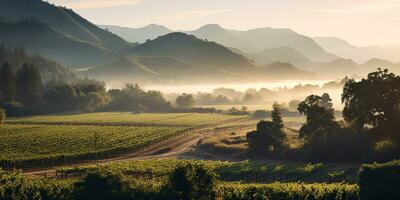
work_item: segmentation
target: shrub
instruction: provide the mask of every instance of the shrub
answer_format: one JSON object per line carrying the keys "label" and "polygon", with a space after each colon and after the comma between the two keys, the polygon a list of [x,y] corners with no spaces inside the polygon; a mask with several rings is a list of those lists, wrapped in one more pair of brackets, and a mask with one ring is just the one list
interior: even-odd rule
{"label": "shrub", "polygon": [[400,160],[396,161],[392,161],[387,163],[379,164],[367,164],[362,166],[359,174],[359,178],[360,194],[361,200],[373,200],[378,199],[385,200],[400,199],[400,194],[399,190],[400,182]]}
{"label": "shrub", "polygon": [[25,106],[18,102],[5,102],[7,103],[3,103],[0,107],[2,107],[5,111],[5,113],[9,116],[20,116],[24,114]]}
{"label": "shrub", "polygon": [[215,199],[215,193],[214,189],[216,185],[217,175],[210,169],[203,165],[197,164],[188,164],[176,168],[172,173],[169,178],[168,184],[166,188],[166,193],[169,199],[183,199],[187,200],[191,199],[202,200]]}
{"label": "shrub", "polygon": [[0,124],[3,124],[6,117],[6,114],[4,110],[2,109],[0,109]]}
{"label": "shrub", "polygon": [[82,182],[78,182],[75,187],[77,188],[77,200],[86,200],[90,199],[103,200],[126,200],[130,199],[129,185],[122,180],[121,176],[109,173],[95,172],[97,173],[89,173]]}

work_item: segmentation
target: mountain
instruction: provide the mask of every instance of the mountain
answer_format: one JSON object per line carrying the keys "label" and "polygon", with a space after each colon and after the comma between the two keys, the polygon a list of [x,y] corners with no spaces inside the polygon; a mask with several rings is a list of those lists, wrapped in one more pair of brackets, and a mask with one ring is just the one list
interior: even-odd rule
{"label": "mountain", "polygon": [[308,79],[315,78],[315,74],[307,71],[301,70],[289,63],[278,62],[274,62],[274,63],[269,64],[262,67],[264,71],[268,76],[273,77],[276,79],[292,79],[290,78],[299,79],[299,78]]}
{"label": "mountain", "polygon": [[231,72],[233,73],[253,70],[257,67],[248,58],[233,52],[227,48],[214,42],[209,42],[199,39],[192,35],[184,34],[186,33],[175,32],[158,38],[132,48],[129,52],[130,55],[151,56],[162,56],[176,58],[184,61],[194,66],[196,70],[214,70]]}
{"label": "mountain", "polygon": [[168,57],[164,57],[132,56],[126,56],[112,63],[82,71],[81,74],[90,76],[90,77],[111,82],[115,81],[130,82],[134,81],[144,83],[142,82],[155,81],[162,81],[173,80],[174,78],[189,74],[191,69],[190,65],[180,60],[173,58]]}
{"label": "mountain", "polygon": [[194,35],[198,38],[216,42],[225,46],[234,48],[239,49],[242,51],[249,53],[258,51],[258,49],[244,41],[239,38],[235,35],[226,30],[219,25],[215,24],[210,24],[199,28],[199,29],[192,31],[186,33]]}
{"label": "mountain", "polygon": [[151,39],[149,40],[154,39],[160,36],[165,35],[172,32],[173,31],[164,26],[153,24],[151,24],[141,28],[130,28],[117,26],[107,25],[100,25],[100,27],[107,29],[113,33],[114,33],[120,36],[126,40],[132,42],[139,43],[143,43],[147,41],[145,40]]}
{"label": "mountain", "polygon": [[317,42],[317,43],[328,51],[336,54],[344,58],[350,58],[354,60],[359,63],[364,63],[371,59],[377,58],[391,61],[392,62],[400,62],[400,54],[397,52],[400,52],[400,46],[392,45],[384,46],[380,46],[376,45],[374,46],[360,47],[353,45],[342,39],[333,37],[316,37],[312,39]]}
{"label": "mountain", "polygon": [[311,61],[306,57],[294,49],[290,47],[280,47],[272,49],[267,49],[258,53],[252,54],[247,54],[245,55],[254,60],[258,63],[264,65],[279,61],[279,62],[290,63],[295,65],[299,65],[301,66],[306,65],[311,63]]}
{"label": "mountain", "polygon": [[[128,42],[116,35],[100,28],[78,15],[72,10],[63,7],[59,7],[41,0],[2,0],[0,3],[0,17],[3,21],[2,25],[5,26],[5,21],[9,22],[8,28],[12,26],[14,33],[10,30],[0,29],[7,32],[7,36],[16,35],[11,38],[16,41],[9,41],[8,44],[15,43],[26,48],[32,53],[39,53],[62,63],[70,65],[93,65],[101,63],[108,58],[98,59],[102,57],[104,53],[117,52],[130,46]],[[30,32],[34,32],[33,38],[28,37]],[[60,42],[51,39],[56,38],[61,38]],[[72,52],[72,56],[66,55]],[[29,27],[21,27],[26,25]],[[49,41],[46,37],[50,37]]]}
{"label": "mountain", "polygon": [[30,19],[36,19],[76,39],[87,42],[117,48],[124,47],[128,44],[123,39],[109,32],[98,27],[80,16],[70,9],[63,7],[59,7],[41,0],[2,0],[0,4],[0,17],[5,19],[14,21]]}
{"label": "mountain", "polygon": [[236,32],[237,37],[245,41],[259,49],[272,49],[280,47],[290,47],[299,52],[308,58],[313,61],[320,62],[328,62],[334,60],[339,57],[327,52],[312,39],[306,36],[297,33],[289,29],[258,28],[253,30]]}
{"label": "mountain", "polygon": [[9,22],[0,21],[0,44],[3,44],[12,47],[20,46],[25,48],[29,52],[42,55],[59,62],[70,65],[90,65],[104,62],[108,59],[109,50],[101,46],[97,46],[91,43],[84,42],[80,40],[75,39],[64,33],[54,29],[39,21],[22,21],[13,23]]}

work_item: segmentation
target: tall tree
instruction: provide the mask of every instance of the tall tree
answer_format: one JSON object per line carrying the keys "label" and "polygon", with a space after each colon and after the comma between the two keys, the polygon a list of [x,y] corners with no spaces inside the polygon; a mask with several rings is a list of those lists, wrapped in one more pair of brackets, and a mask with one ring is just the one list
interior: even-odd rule
{"label": "tall tree", "polygon": [[19,71],[18,69],[17,76],[18,99],[23,105],[28,106],[35,106],[39,105],[43,103],[43,97],[42,99],[43,91],[43,84],[41,76],[39,72],[33,65],[29,65],[25,63]]}
{"label": "tall tree", "polygon": [[16,77],[14,73],[11,68],[11,67],[8,63],[4,63],[0,70],[0,102],[5,102],[14,101],[16,96],[17,91],[16,82]]}
{"label": "tall tree", "polygon": [[400,76],[391,73],[386,69],[384,70],[378,69],[378,71],[370,73],[366,79],[365,78],[360,81],[356,81],[353,79],[348,80],[345,85],[343,90],[342,101],[345,105],[343,112],[344,117],[347,122],[357,128],[362,129],[366,127],[369,127],[378,132],[383,136],[385,134],[400,142],[399,135],[400,123]]}
{"label": "tall tree", "polygon": [[273,105],[273,109],[271,113],[272,121],[274,125],[277,129],[283,129],[284,126],[281,114],[281,105],[279,105],[276,101]]}

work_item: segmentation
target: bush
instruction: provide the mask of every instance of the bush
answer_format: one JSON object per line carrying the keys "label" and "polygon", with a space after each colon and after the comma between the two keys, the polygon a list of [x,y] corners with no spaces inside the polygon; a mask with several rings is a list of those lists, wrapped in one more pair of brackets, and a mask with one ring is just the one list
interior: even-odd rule
{"label": "bush", "polygon": [[180,200],[178,199],[189,200],[207,200],[215,198],[215,192],[214,190],[216,185],[217,175],[210,169],[203,165],[197,164],[188,164],[176,168],[170,176],[168,184],[166,188],[166,195],[169,199]]}
{"label": "bush", "polygon": [[3,103],[0,107],[4,110],[8,117],[9,116],[22,116],[24,114],[25,108],[21,103],[17,102],[5,102],[7,103]]}
{"label": "bush", "polygon": [[0,109],[0,124],[3,124],[6,117],[5,111],[2,109]]}
{"label": "bush", "polygon": [[400,193],[399,189],[400,183],[400,160],[381,164],[367,164],[362,166],[359,174],[359,178],[360,194],[361,200],[374,200],[378,199],[385,200],[400,199]]}
{"label": "bush", "polygon": [[109,173],[102,173],[99,172],[95,173],[91,173],[87,175],[83,181],[76,184],[77,192],[77,200],[88,200],[92,199],[101,200],[123,200],[134,199],[130,197],[129,185],[123,181],[121,176]]}
{"label": "bush", "polygon": [[252,117],[258,119],[262,119],[270,117],[271,114],[272,113],[266,110],[256,110],[252,115]]}

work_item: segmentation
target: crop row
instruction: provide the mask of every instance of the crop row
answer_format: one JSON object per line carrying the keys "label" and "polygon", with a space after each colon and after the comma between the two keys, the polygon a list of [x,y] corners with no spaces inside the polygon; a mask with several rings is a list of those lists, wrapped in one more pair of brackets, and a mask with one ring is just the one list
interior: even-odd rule
{"label": "crop row", "polygon": [[166,140],[170,138],[177,137],[192,132],[192,130],[175,127],[142,127],[120,126],[88,126],[66,125],[4,125],[0,130],[0,165],[4,168],[22,168],[52,166],[62,164],[74,163],[86,160],[90,160],[109,157],[124,153],[136,151]]}

